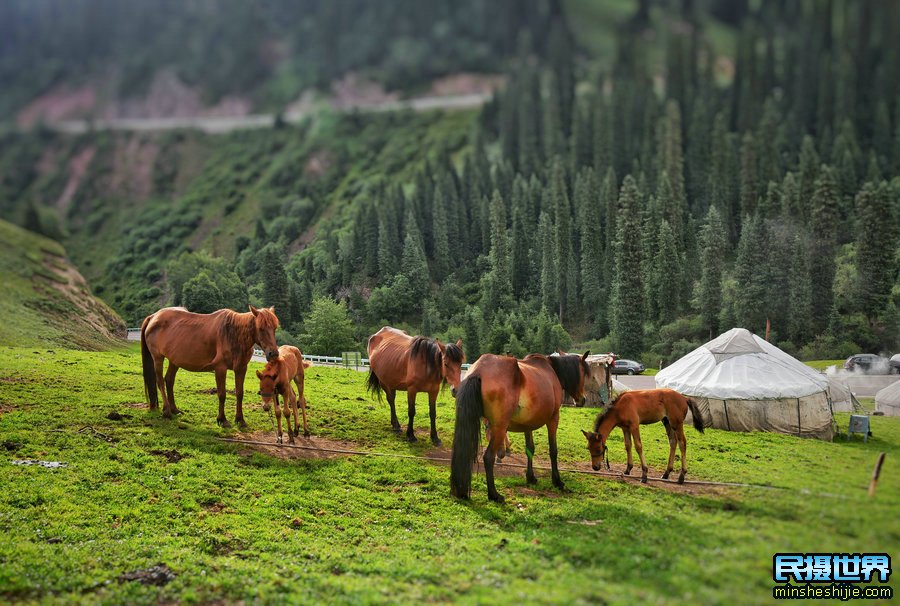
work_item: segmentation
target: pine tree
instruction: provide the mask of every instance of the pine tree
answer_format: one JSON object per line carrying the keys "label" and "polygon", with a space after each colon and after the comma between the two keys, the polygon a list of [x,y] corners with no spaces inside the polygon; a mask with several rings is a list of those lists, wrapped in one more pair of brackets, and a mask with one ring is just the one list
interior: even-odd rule
{"label": "pine tree", "polygon": [[633,269],[641,265],[641,248],[639,238],[634,236],[640,232],[640,193],[633,177],[629,175],[624,179],[619,198],[621,209],[617,219],[613,263],[614,273],[609,311],[612,339],[618,354],[622,356],[637,356],[642,351],[643,335],[643,291],[641,274]]}
{"label": "pine tree", "polygon": [[789,283],[789,298],[787,319],[788,323],[788,334],[791,340],[797,345],[808,342],[813,336],[812,320],[814,316],[812,283],[810,269],[810,251],[804,239],[799,236],[795,236],[791,254],[791,259]]}
{"label": "pine tree", "polygon": [[273,305],[286,313],[289,308],[290,296],[288,279],[284,267],[285,263],[284,252],[280,246],[274,243],[270,243],[263,248],[261,252],[262,291],[264,303],[269,306]]}
{"label": "pine tree", "polygon": [[[522,92],[518,114],[519,121],[518,148],[518,170],[523,175],[528,176],[536,172],[540,164],[540,136],[539,123],[536,118],[543,115],[540,111],[539,81],[537,76],[531,68],[526,67],[522,69],[521,80]],[[538,81],[537,87],[532,81]]]}
{"label": "pine tree", "polygon": [[698,95],[694,101],[691,115],[687,151],[688,203],[695,216],[701,216],[706,213],[709,203],[706,195],[712,167],[710,125],[705,96]]}
{"label": "pine tree", "polygon": [[815,332],[822,332],[826,327],[827,318],[833,302],[833,285],[835,273],[835,254],[837,242],[837,229],[840,216],[840,205],[838,189],[833,170],[824,166],[820,169],[811,203],[810,232],[813,236],[810,251],[810,272],[812,292],[813,316],[813,328]]}
{"label": "pine tree", "polygon": [[856,265],[859,277],[858,288],[858,302],[861,310],[872,323],[883,313],[887,306],[893,288],[897,281],[896,255],[898,231],[896,221],[892,220],[895,212],[891,207],[891,193],[887,184],[883,182],[879,184],[870,182],[865,184],[856,197]]}
{"label": "pine tree", "polygon": [[539,235],[541,254],[540,292],[542,305],[545,310],[549,312],[555,311],[558,302],[557,287],[557,269],[556,250],[552,223],[547,212],[541,212],[538,229]]}
{"label": "pine tree", "polygon": [[511,263],[513,294],[516,299],[522,296],[532,283],[531,270],[529,256],[529,239],[527,235],[521,207],[515,207],[513,213]]}
{"label": "pine tree", "polygon": [[596,310],[604,303],[603,280],[603,267],[604,263],[601,220],[603,207],[593,170],[588,169],[583,171],[577,176],[574,194],[576,205],[581,211],[579,223],[581,227],[581,268],[582,300],[591,317],[596,318]]}
{"label": "pine tree", "polygon": [[662,326],[675,320],[679,311],[679,303],[681,296],[679,289],[682,273],[681,258],[674,235],[667,220],[663,219],[659,226],[659,230],[657,238],[658,245],[653,265],[653,280],[658,317],[656,318]]}
{"label": "pine tree", "polygon": [[430,288],[430,276],[421,236],[416,223],[410,211],[407,221],[411,228],[407,231],[404,242],[400,271],[409,282],[412,296],[415,304],[420,308]]}
{"label": "pine tree", "polygon": [[719,331],[718,323],[722,308],[722,284],[725,260],[728,250],[728,240],[726,227],[719,211],[716,206],[711,206],[706,216],[706,220],[700,234],[700,244],[701,248],[700,259],[699,310],[704,330],[707,331],[710,339]]}
{"label": "pine tree", "polygon": [[565,144],[561,111],[561,101],[559,97],[559,90],[556,80],[556,75],[551,72],[548,75],[548,87],[549,93],[545,109],[543,131],[544,156],[549,161],[556,158],[564,153]]}
{"label": "pine tree", "polygon": [[488,303],[484,308],[494,311],[506,302],[512,300],[512,277],[505,203],[496,189],[491,200],[491,225],[492,243],[490,255],[491,272],[489,282],[490,286],[489,291],[484,293]]}
{"label": "pine tree", "polygon": [[816,187],[816,180],[818,179],[820,162],[813,138],[807,135],[803,139],[800,152],[798,177],[799,183],[800,218],[807,220],[810,216],[813,206],[813,199]]}
{"label": "pine tree", "polygon": [[554,210],[555,246],[555,255],[558,271],[557,275],[556,298],[559,304],[559,317],[561,322],[566,318],[577,300],[577,284],[571,281],[573,272],[577,274],[577,266],[573,251],[571,223],[572,213],[566,189],[565,177],[563,163],[556,157],[553,166],[550,187],[550,194]]}
{"label": "pine tree", "polygon": [[757,214],[743,222],[734,268],[734,274],[740,294],[736,302],[737,324],[753,331],[762,331],[770,314],[768,279],[768,270],[769,264],[767,258],[769,247],[769,236],[764,220]]}
{"label": "pine tree", "polygon": [[[594,108],[593,133],[593,164],[597,175],[605,175],[607,170],[612,167],[613,138],[612,140],[613,128],[611,122],[611,114],[601,85],[596,104]],[[897,164],[900,165],[900,150],[898,150]]]}
{"label": "pine tree", "polygon": [[450,261],[450,249],[448,231],[448,211],[442,185],[438,183],[434,191],[434,200],[432,208],[433,257],[433,271],[435,281],[440,282],[451,272]]}
{"label": "pine tree", "polygon": [[682,138],[682,122],[679,107],[675,101],[670,99],[666,104],[663,131],[663,137],[660,143],[662,147],[662,158],[660,166],[661,170],[669,175],[674,205],[680,209],[688,209],[684,175],[684,168]]}

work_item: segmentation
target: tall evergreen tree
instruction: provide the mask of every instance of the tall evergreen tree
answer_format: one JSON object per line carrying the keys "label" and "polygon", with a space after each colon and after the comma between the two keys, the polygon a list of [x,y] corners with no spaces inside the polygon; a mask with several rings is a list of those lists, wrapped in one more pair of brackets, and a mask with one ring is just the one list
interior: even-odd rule
{"label": "tall evergreen tree", "polygon": [[789,299],[787,320],[788,335],[795,344],[807,343],[813,337],[813,330],[812,321],[814,316],[813,305],[813,292],[810,268],[810,251],[804,239],[797,235],[794,240],[791,255],[789,286]]}
{"label": "tall evergreen tree", "polygon": [[640,273],[633,270],[641,264],[641,252],[640,239],[634,236],[640,232],[641,196],[633,177],[629,174],[623,182],[619,197],[621,209],[617,219],[613,263],[614,273],[609,311],[611,334],[616,352],[622,356],[636,356],[641,353],[643,342],[643,287]]}
{"label": "tall evergreen tree", "polygon": [[771,307],[768,300],[769,288],[768,264],[769,237],[765,222],[758,214],[744,221],[738,247],[734,268],[734,272],[740,294],[736,302],[736,310],[738,325],[758,333],[765,328],[766,320],[770,317]]}
{"label": "tall evergreen tree", "polygon": [[883,182],[879,184],[870,182],[865,184],[856,197],[856,265],[859,277],[858,287],[860,309],[872,323],[886,310],[892,289],[897,282],[896,258],[898,229],[896,221],[891,219],[895,217],[895,210],[891,206],[891,193],[887,184]]}
{"label": "tall evergreen tree", "polygon": [[710,339],[719,331],[718,323],[722,308],[722,284],[725,261],[728,250],[728,239],[726,227],[719,211],[716,206],[711,206],[706,216],[706,220],[700,234],[700,262],[699,307],[702,324]]}
{"label": "tall evergreen tree", "polygon": [[450,248],[448,230],[448,213],[447,204],[448,198],[444,196],[443,186],[439,182],[434,191],[434,200],[432,208],[432,227],[433,241],[432,245],[433,271],[435,281],[442,282],[451,271],[450,262]]}
{"label": "tall evergreen tree", "polygon": [[810,269],[813,309],[813,329],[817,332],[824,331],[833,299],[833,285],[835,273],[835,255],[837,243],[837,230],[840,213],[839,193],[833,170],[824,165],[819,172],[812,198],[810,222],[810,232],[813,236],[810,251]]}
{"label": "tall evergreen tree", "polygon": [[682,271],[681,258],[674,235],[667,220],[663,219],[660,225],[657,239],[658,245],[653,265],[653,281],[658,315],[656,319],[662,324],[667,324],[675,320],[679,311],[679,302],[682,297],[679,291]]}
{"label": "tall evergreen tree", "polygon": [[273,305],[285,313],[289,310],[290,295],[287,275],[284,269],[285,263],[284,251],[281,246],[273,242],[265,246],[261,251],[262,293],[265,304],[271,306]]}
{"label": "tall evergreen tree", "polygon": [[755,143],[753,136],[750,132],[746,132],[742,138],[740,168],[740,212],[742,217],[754,214],[760,193],[760,186],[758,176],[757,159]]}
{"label": "tall evergreen tree", "polygon": [[541,258],[540,288],[542,307],[549,312],[555,312],[557,308],[558,296],[557,290],[558,272],[558,264],[556,258],[556,249],[552,223],[547,213],[542,211],[539,221],[539,234]]}

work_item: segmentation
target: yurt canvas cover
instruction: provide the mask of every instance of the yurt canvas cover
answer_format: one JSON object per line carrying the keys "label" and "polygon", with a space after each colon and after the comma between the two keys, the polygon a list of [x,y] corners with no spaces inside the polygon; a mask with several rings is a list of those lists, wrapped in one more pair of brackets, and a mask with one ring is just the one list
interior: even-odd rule
{"label": "yurt canvas cover", "polygon": [[897,381],[877,392],[875,397],[876,411],[881,412],[889,416],[900,416],[900,381]]}
{"label": "yurt canvas cover", "polygon": [[833,412],[854,412],[853,400],[850,389],[846,383],[840,379],[834,376],[827,376],[828,386],[828,394],[831,400]]}
{"label": "yurt canvas cover", "polygon": [[826,377],[764,340],[744,329],[734,328],[688,354],[656,375],[657,386],[670,388],[694,399],[702,412],[705,426],[736,431],[770,431],[829,440],[833,437],[832,413]]}

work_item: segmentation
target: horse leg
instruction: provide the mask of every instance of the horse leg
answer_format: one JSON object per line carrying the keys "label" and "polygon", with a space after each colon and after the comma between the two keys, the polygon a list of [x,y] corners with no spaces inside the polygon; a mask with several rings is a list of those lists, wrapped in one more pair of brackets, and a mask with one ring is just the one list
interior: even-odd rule
{"label": "horse leg", "polygon": [[293,431],[291,425],[291,411],[296,408],[296,399],[292,387],[288,383],[288,392],[284,399],[283,406],[286,425],[290,443],[294,445],[294,436],[297,432],[296,427],[296,422],[295,422]]}
{"label": "horse leg", "polygon": [[503,443],[501,433],[496,427],[492,427],[491,432],[492,436],[487,448],[485,450],[483,457],[489,499],[501,504],[505,502],[505,498],[496,490],[494,479],[494,466],[496,454]]}
{"label": "horse leg", "polygon": [[682,484],[684,481],[687,469],[686,464],[686,438],[683,429],[683,425],[676,429],[676,436],[680,446],[681,456],[681,471],[679,475],[678,483]]}
{"label": "horse leg", "polygon": [[392,389],[385,389],[387,399],[390,406],[391,420],[391,425],[394,432],[399,434],[402,431],[396,414],[395,401],[396,391]]}
{"label": "horse leg", "polygon": [[176,374],[179,368],[170,361],[165,376],[165,381],[167,392],[167,396],[170,407],[173,414],[179,414],[182,412],[176,407],[174,396],[174,383]]}
{"label": "horse leg", "polygon": [[504,442],[504,454],[508,456],[509,455],[511,454],[511,445],[510,440],[508,434],[506,434]]}
{"label": "horse leg", "polygon": [[436,424],[436,405],[437,391],[428,393],[429,399],[429,409],[431,429],[431,440],[434,446],[441,447],[442,443],[438,436]]}
{"label": "horse leg", "polygon": [[632,448],[632,442],[630,433],[623,426],[623,435],[627,458],[627,465],[624,474],[629,476],[633,467]]}
{"label": "horse leg", "polygon": [[222,368],[221,369],[217,368],[215,371],[215,375],[219,405],[217,420],[217,424],[226,428],[231,426],[226,417],[224,407],[226,395],[226,369]]}
{"label": "horse leg", "polygon": [[163,418],[171,419],[173,415],[166,389],[165,379],[163,373],[164,358],[160,356],[158,359],[154,359],[154,365],[157,385],[158,389],[161,393],[163,401],[162,414]]}
{"label": "horse leg", "polygon": [[560,416],[558,408],[548,423],[549,453],[550,453],[552,473],[552,481],[554,486],[561,490],[565,490],[565,486],[559,474],[557,457],[558,453],[557,446],[557,430]]}
{"label": "horse leg", "polygon": [[[274,396],[274,410],[277,423],[276,440],[278,444],[283,444],[281,419],[282,413],[282,408],[281,404],[278,400],[277,392]],[[286,412],[286,406],[285,408],[285,414]]]}
{"label": "horse leg", "polygon": [[243,390],[245,376],[247,368],[244,365],[243,367],[234,368],[236,401],[236,410],[235,423],[242,429],[246,429],[247,425],[244,419],[242,410]]}
{"label": "horse leg", "polygon": [[662,476],[662,479],[668,479],[673,467],[675,452],[675,441],[676,443],[675,431],[672,427],[667,417],[663,417],[663,421],[664,427],[665,427],[670,448],[669,457],[666,470]]}
{"label": "horse leg", "polygon": [[[526,482],[529,484],[537,484],[537,479],[533,470],[534,440],[532,431],[526,431],[525,436],[527,461]],[[508,440],[508,433],[507,438]]]}
{"label": "horse leg", "polygon": [[417,441],[414,428],[415,406],[415,401],[417,392],[410,390],[407,392],[408,398],[408,423],[406,435],[408,441],[413,442]]}
{"label": "horse leg", "polygon": [[642,473],[641,482],[646,484],[647,480],[648,468],[646,464],[643,452],[639,426],[632,429],[632,437],[641,463]]}
{"label": "horse leg", "polygon": [[[306,411],[307,404],[303,391],[303,383],[298,379],[294,379],[298,389],[298,397],[302,413],[304,432],[304,437],[309,437],[310,433],[308,428],[307,417],[307,409]],[[297,418],[297,409],[296,402],[294,407],[295,423],[295,430],[298,436],[299,434],[299,421]]]}

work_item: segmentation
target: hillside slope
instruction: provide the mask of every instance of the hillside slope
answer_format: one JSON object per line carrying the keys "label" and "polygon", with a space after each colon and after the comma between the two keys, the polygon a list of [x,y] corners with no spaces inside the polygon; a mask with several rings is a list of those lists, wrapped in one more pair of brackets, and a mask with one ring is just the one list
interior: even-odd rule
{"label": "hillside slope", "polygon": [[14,346],[56,345],[93,350],[109,348],[124,337],[125,323],[111,308],[91,294],[84,279],[75,266],[67,260],[65,249],[56,242],[0,220],[0,275],[3,285],[0,295],[0,344]]}

